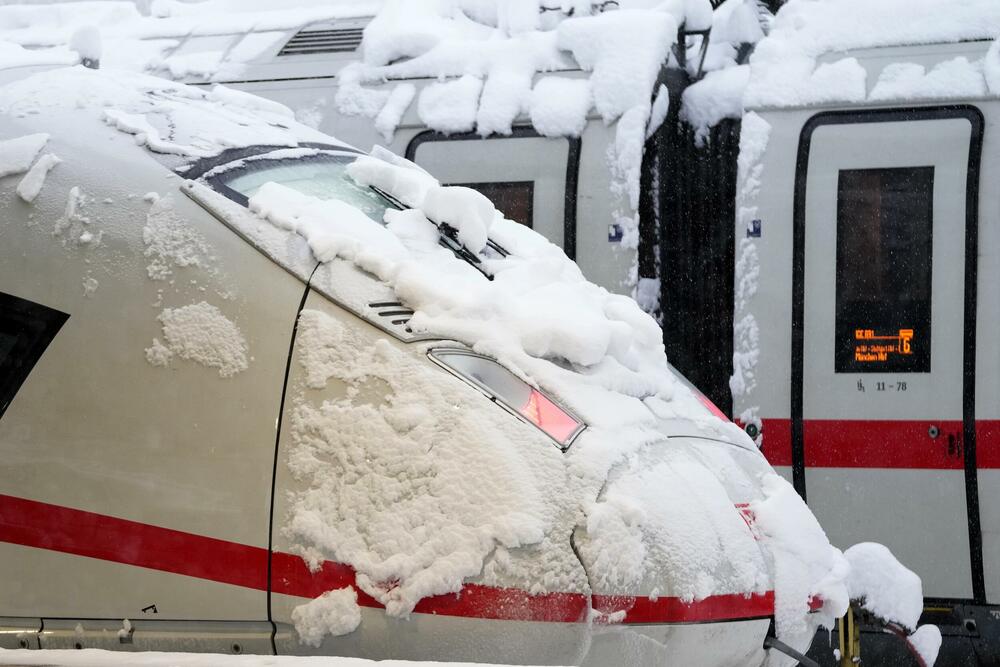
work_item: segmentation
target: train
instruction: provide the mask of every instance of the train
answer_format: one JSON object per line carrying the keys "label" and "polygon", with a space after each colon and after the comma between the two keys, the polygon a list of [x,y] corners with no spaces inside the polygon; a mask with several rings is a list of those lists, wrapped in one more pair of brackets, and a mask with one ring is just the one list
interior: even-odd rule
{"label": "train", "polygon": [[[1000,519],[998,513],[998,423],[1000,351],[994,334],[1000,314],[996,293],[998,234],[997,202],[991,184],[997,176],[997,94],[975,67],[990,69],[996,46],[975,31],[998,20],[994,9],[969,7],[982,21],[966,25],[962,42],[932,30],[917,40],[899,34],[846,36],[829,30],[837,49],[821,43],[814,67],[841,67],[853,93],[832,85],[817,97],[782,101],[755,87],[755,78],[782,74],[774,60],[752,61],[748,105],[743,119],[735,237],[734,413],[761,445],[768,459],[806,499],[836,545],[878,538],[920,575],[924,583],[926,621],[937,623],[946,637],[941,656],[951,664],[997,664],[1000,609]],[[865,23],[888,23],[884,8],[872,7]],[[932,85],[944,75],[950,86]],[[787,40],[788,22],[777,38]]]}
{"label": "train", "polygon": [[468,188],[442,186],[421,167],[381,149],[370,155],[299,123],[279,104],[222,86],[206,90],[143,75],[77,66],[36,73],[0,88],[0,238],[0,453],[0,647],[325,655],[537,664],[789,664],[847,606],[842,558],[787,482],[774,472],[752,440],[666,363],[658,325],[631,300],[588,283],[562,250],[523,225],[504,218],[484,196]]}

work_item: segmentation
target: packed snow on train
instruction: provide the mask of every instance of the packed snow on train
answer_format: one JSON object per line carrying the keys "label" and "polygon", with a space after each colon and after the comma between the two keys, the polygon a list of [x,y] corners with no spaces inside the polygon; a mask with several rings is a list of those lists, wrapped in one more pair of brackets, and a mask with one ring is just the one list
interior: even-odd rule
{"label": "packed snow on train", "polygon": [[666,364],[659,327],[632,300],[589,283],[562,251],[531,230],[508,219],[477,191],[439,185],[432,175],[383,149],[368,155],[296,122],[282,105],[220,86],[208,91],[137,74],[69,67],[33,75],[0,88],[0,342],[0,563],[0,645],[5,648],[92,648],[298,654],[545,664],[793,664],[784,652],[805,649],[819,625],[830,627],[865,583],[849,565],[860,554],[879,565],[867,598],[890,616],[920,597],[920,582],[874,545],[836,550],[790,484],[774,472],[754,444]]}

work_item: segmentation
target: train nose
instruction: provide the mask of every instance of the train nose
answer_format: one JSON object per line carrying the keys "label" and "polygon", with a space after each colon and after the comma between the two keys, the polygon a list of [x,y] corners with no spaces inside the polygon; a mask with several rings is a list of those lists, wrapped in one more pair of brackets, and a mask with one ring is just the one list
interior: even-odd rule
{"label": "train nose", "polygon": [[740,458],[749,453],[729,444],[691,438],[671,438],[648,448],[613,468],[601,493],[587,510],[586,522],[574,531],[573,545],[587,573],[592,591],[592,606],[597,629],[586,664],[606,664],[614,656],[630,655],[632,664],[684,664],[717,665],[756,664],[763,659],[762,645],[774,607],[770,570],[755,535],[746,504],[760,497],[757,480]]}

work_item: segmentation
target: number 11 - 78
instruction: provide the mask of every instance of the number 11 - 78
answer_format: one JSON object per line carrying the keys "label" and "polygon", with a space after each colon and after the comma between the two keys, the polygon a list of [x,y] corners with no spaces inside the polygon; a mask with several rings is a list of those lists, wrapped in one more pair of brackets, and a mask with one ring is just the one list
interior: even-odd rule
{"label": "number 11 - 78", "polygon": [[[907,391],[907,383],[904,381],[897,381],[894,387],[891,383],[888,385],[888,389],[896,391]],[[878,381],[876,384],[876,391],[887,391],[887,386],[886,382],[882,381]]]}

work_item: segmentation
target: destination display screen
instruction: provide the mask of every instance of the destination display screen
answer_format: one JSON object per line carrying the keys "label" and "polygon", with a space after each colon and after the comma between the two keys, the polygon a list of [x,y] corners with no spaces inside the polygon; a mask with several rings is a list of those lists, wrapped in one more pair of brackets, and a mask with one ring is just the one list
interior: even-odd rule
{"label": "destination display screen", "polygon": [[835,372],[930,372],[933,199],[933,167],[909,167],[905,168],[846,170],[839,171],[838,188],[836,274]]}

